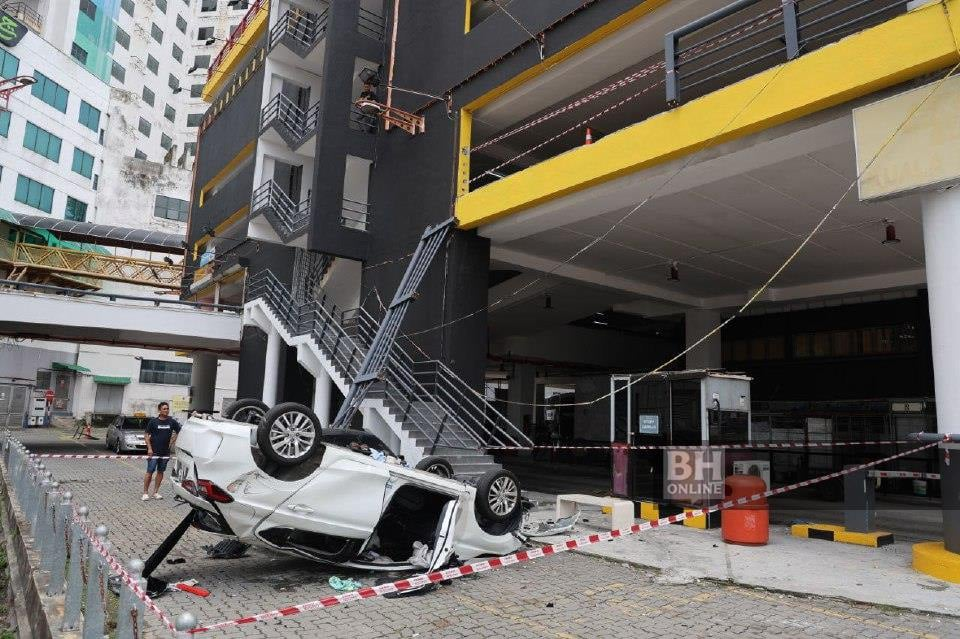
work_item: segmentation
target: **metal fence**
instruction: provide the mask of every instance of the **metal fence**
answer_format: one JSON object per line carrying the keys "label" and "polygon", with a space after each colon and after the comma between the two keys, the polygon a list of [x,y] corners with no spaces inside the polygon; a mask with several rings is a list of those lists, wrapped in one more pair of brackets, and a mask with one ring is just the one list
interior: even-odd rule
{"label": "metal fence", "polygon": [[[6,492],[19,507],[11,515],[18,519],[24,541],[39,557],[38,565],[33,567],[39,574],[38,583],[46,582],[46,596],[60,599],[63,605],[47,607],[51,629],[79,633],[85,639],[101,639],[108,634],[119,639],[131,639],[143,636],[146,611],[158,618],[171,635],[185,639],[198,624],[196,616],[184,612],[174,621],[154,603],[147,593],[147,580],[143,577],[144,563],[138,559],[130,559],[125,565],[117,559],[112,549],[107,526],[93,523],[88,508],[74,503],[72,494],[54,478],[52,472],[19,441],[5,431],[1,434]],[[62,609],[62,617],[58,619],[52,617],[57,609]],[[118,588],[119,596],[112,594],[111,583]],[[115,618],[113,611],[117,598]]]}

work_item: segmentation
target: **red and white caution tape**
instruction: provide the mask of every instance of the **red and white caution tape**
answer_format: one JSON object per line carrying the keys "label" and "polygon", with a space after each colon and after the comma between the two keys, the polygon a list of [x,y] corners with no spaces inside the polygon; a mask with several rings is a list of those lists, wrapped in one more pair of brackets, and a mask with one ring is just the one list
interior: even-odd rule
{"label": "red and white caution tape", "polygon": [[705,515],[709,513],[739,506],[872,467],[939,445],[940,442],[933,442],[896,454],[812,479],[715,505],[633,525],[629,527],[567,540],[558,543],[477,562],[379,585],[248,616],[196,628],[191,632],[198,633],[235,627],[257,622],[286,617],[313,610],[328,608],[338,605],[371,598],[483,572],[592,545]]}
{"label": "red and white caution tape", "polygon": [[717,444],[700,446],[692,445],[649,445],[613,444],[578,446],[554,446],[546,445],[524,446],[488,446],[484,447],[487,451],[506,450],[606,450],[614,449],[649,450],[678,449],[682,450],[727,449],[735,450],[742,449],[749,449],[753,450],[768,449],[807,448],[847,446],[887,445],[917,443],[912,441],[894,440],[873,440],[868,441],[810,442],[756,443]]}
{"label": "red and white caution tape", "polygon": [[868,471],[868,477],[885,478],[902,478],[923,479],[940,480],[942,476],[938,473],[930,473],[906,471]]}
{"label": "red and white caution tape", "polygon": [[171,632],[175,632],[174,623],[164,611],[160,609],[132,576],[114,556],[105,548],[96,535],[79,516],[75,515],[73,519],[92,545],[108,564],[113,572],[119,576],[123,584],[127,586],[139,600],[143,602],[146,608],[153,612]]}
{"label": "red and white caution tape", "polygon": [[35,454],[34,457],[48,459],[141,459],[157,459],[159,460],[170,459],[170,456],[153,456],[125,454]]}

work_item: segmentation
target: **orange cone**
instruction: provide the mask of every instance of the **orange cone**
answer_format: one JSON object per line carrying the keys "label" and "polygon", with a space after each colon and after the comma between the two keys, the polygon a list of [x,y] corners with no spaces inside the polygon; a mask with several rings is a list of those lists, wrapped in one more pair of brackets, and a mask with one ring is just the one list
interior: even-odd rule
{"label": "orange cone", "polygon": [[592,131],[590,127],[586,128],[585,140],[584,145],[590,145],[594,142],[593,141]]}
{"label": "orange cone", "polygon": [[92,434],[92,429],[90,424],[89,423],[84,426],[83,432],[83,436],[89,439],[95,439],[93,435]]}

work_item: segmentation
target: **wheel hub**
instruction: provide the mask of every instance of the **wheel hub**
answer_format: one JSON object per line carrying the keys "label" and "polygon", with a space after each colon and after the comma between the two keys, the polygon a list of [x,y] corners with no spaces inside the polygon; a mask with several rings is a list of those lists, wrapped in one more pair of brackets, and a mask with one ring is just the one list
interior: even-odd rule
{"label": "wheel hub", "polygon": [[275,421],[270,430],[270,442],[273,449],[281,456],[288,459],[295,459],[308,450],[312,445],[316,437],[316,430],[311,420],[307,415],[297,412],[290,412],[282,415]]}
{"label": "wheel hub", "polygon": [[510,513],[515,508],[518,498],[518,490],[514,481],[508,477],[498,477],[492,484],[488,493],[488,501],[491,508],[495,513],[502,516]]}

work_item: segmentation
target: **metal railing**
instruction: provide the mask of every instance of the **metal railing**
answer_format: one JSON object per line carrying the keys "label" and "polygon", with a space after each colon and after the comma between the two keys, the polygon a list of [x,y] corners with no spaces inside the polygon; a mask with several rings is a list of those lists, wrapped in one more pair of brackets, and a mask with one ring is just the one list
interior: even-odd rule
{"label": "metal railing", "polygon": [[385,21],[383,17],[375,13],[361,7],[358,19],[358,31],[363,34],[380,41],[384,40],[385,32]]}
{"label": "metal railing", "polygon": [[310,216],[310,196],[298,204],[293,201],[281,187],[271,180],[263,184],[254,191],[251,200],[251,214],[264,213],[268,218],[275,229],[285,242],[306,230]]}
{"label": "metal railing", "polygon": [[353,200],[343,197],[340,218],[341,225],[356,230],[366,231],[368,226],[369,216],[369,207],[368,203]]}
{"label": "metal railing", "polygon": [[665,35],[666,97],[670,107],[679,104],[681,93],[692,92],[695,97],[754,74],[848,35],[889,19],[906,10],[907,2],[900,0],[739,0]]}
{"label": "metal railing", "polygon": [[214,74],[220,72],[219,67],[232,49],[240,44],[246,30],[260,11],[267,11],[269,6],[269,0],[253,0],[248,10],[244,15],[241,21],[231,33],[228,39],[208,68],[207,73],[208,81],[213,78]]}
{"label": "metal railing", "polygon": [[24,2],[20,1],[8,1],[0,2],[0,9],[38,34],[42,33],[43,25],[43,19],[40,13],[36,9]]}
{"label": "metal railing", "polygon": [[288,38],[294,42],[299,50],[298,55],[304,56],[323,38],[327,30],[328,18],[328,9],[324,9],[318,14],[310,13],[296,7],[292,7],[285,12],[271,29],[269,44],[272,49],[284,38]]}
{"label": "metal railing", "polygon": [[351,109],[349,123],[350,127],[355,130],[368,133],[376,133],[378,128],[379,118],[376,114],[370,113],[366,113],[354,104]]}
{"label": "metal railing", "polygon": [[74,298],[89,297],[105,298],[112,302],[123,300],[148,302],[157,307],[162,305],[169,306],[185,306],[200,310],[209,310],[227,312],[240,313],[242,309],[237,306],[175,299],[171,300],[166,300],[155,297],[138,296],[121,294],[79,290],[78,289],[10,280],[0,279],[0,289],[7,288],[15,290],[35,291],[67,296]]}
{"label": "metal railing", "polygon": [[282,127],[287,130],[289,136],[283,136],[294,149],[298,148],[315,133],[319,121],[320,111],[320,104],[319,100],[306,111],[283,93],[277,93],[261,111],[260,131],[264,131],[271,125]]}

